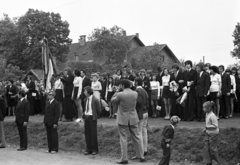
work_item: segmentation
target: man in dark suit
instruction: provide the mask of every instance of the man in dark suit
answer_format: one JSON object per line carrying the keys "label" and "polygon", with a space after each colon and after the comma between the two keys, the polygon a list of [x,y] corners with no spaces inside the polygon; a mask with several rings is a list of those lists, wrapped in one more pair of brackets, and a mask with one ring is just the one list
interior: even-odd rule
{"label": "man in dark suit", "polygon": [[58,135],[57,131],[58,123],[60,112],[60,108],[59,103],[55,100],[54,99],[55,93],[54,91],[50,91],[47,96],[48,96],[48,100],[47,102],[45,114],[44,118],[44,122],[46,129],[47,133],[48,147],[47,153],[51,153],[54,154],[58,152],[58,145],[59,147],[58,140]]}
{"label": "man in dark suit", "polygon": [[141,162],[145,162],[144,154],[142,148],[141,141],[141,137],[138,129],[138,125],[139,121],[138,116],[136,109],[136,104],[138,95],[137,92],[131,90],[130,88],[130,84],[129,80],[122,79],[120,83],[120,88],[124,89],[123,90],[122,92],[116,92],[112,98],[111,101],[118,106],[117,117],[118,131],[119,129],[121,148],[121,153],[122,155],[120,161],[116,162],[119,164],[128,164],[128,159],[127,144],[128,135],[127,133],[129,129],[130,131],[131,137],[137,154],[137,158],[139,158]]}
{"label": "man in dark suit", "polygon": [[28,76],[27,79],[26,87],[28,88],[27,97],[28,102],[29,100],[30,106],[30,115],[32,115],[32,117],[35,113],[35,97],[37,96],[35,88],[36,88],[34,81],[32,81],[32,77],[30,76]]}
{"label": "man in dark suit", "polygon": [[5,148],[6,146],[5,136],[4,129],[4,124],[3,124],[6,112],[6,104],[4,99],[3,98],[5,94],[6,93],[4,89],[2,88],[5,88],[1,86],[0,89],[1,87],[0,92],[0,148]]}
{"label": "man in dark suit", "polygon": [[22,90],[20,91],[19,92],[19,96],[20,100],[18,102],[16,109],[16,117],[15,121],[17,125],[18,130],[20,138],[20,149],[19,147],[18,151],[23,151],[27,149],[28,142],[27,141],[27,125],[29,118],[30,107],[29,103],[25,98],[26,93]]}
{"label": "man in dark suit", "polygon": [[138,124],[140,136],[142,137],[142,147],[144,154],[144,156],[147,155],[148,139],[147,128],[148,122],[148,118],[149,100],[148,102],[149,97],[147,93],[142,87],[142,79],[140,78],[136,78],[135,81],[136,92],[138,93],[136,108],[138,115],[139,120],[139,124]]}
{"label": "man in dark suit", "polygon": [[223,65],[221,65],[219,66],[219,70],[222,80],[222,86],[221,93],[222,91],[221,104],[222,102],[221,107],[221,113],[220,111],[221,116],[227,119],[229,117],[230,113],[230,98],[231,86],[231,82],[230,75],[225,73],[224,69],[225,70]]}
{"label": "man in dark suit", "polygon": [[174,64],[172,67],[173,71],[173,81],[174,81],[178,84],[178,88],[177,92],[174,92],[172,102],[173,103],[172,108],[172,112],[171,116],[176,115],[180,117],[182,120],[184,117],[184,113],[182,105],[176,103],[176,101],[183,93],[182,89],[183,87],[184,80],[182,71],[180,71],[178,64]]}
{"label": "man in dark suit", "polygon": [[100,115],[101,111],[101,108],[99,100],[94,96],[93,95],[93,91],[90,86],[88,86],[84,88],[84,93],[86,97],[84,103],[85,111],[83,116],[84,120],[85,135],[86,143],[86,150],[84,154],[85,155],[90,155],[88,154],[96,155],[98,152],[98,148],[97,129],[97,119]]}
{"label": "man in dark suit", "polygon": [[197,109],[197,113],[198,121],[204,121],[205,116],[203,110],[203,105],[207,100],[207,96],[210,86],[210,77],[208,73],[204,71],[204,65],[201,63],[199,63],[196,67],[197,72],[198,72],[196,88],[196,93]]}
{"label": "man in dark suit", "polygon": [[184,73],[184,85],[186,88],[185,92],[187,92],[187,98],[185,104],[184,114],[184,118],[183,121],[192,121],[194,120],[195,102],[195,90],[197,79],[197,74],[196,70],[192,69],[192,61],[188,60],[185,63],[186,69],[187,69]]}
{"label": "man in dark suit", "polygon": [[[80,98],[82,99],[82,106],[83,104],[84,106],[84,101],[86,97],[84,93],[84,88],[88,86],[92,87],[91,86],[91,80],[87,77],[86,76],[86,71],[85,70],[81,70],[82,84],[82,90]],[[83,113],[85,111],[85,107],[83,106]]]}

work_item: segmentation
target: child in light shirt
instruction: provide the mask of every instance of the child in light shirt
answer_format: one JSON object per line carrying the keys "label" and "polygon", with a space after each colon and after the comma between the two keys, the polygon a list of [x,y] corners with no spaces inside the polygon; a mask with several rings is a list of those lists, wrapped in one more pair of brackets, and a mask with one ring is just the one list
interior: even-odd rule
{"label": "child in light shirt", "polygon": [[219,162],[218,147],[218,137],[219,133],[218,120],[217,116],[213,113],[214,105],[215,105],[213,101],[208,101],[203,104],[203,110],[206,114],[205,122],[206,120],[206,126],[204,130],[202,131],[205,133],[206,137],[206,141],[205,143],[203,155],[204,161],[206,164],[207,165],[212,165],[212,161],[215,160],[218,164],[220,161]]}

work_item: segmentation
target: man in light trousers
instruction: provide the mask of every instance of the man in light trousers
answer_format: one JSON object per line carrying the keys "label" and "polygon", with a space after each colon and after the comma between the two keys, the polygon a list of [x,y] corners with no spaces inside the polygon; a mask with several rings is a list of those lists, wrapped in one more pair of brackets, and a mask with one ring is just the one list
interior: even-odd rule
{"label": "man in light trousers", "polygon": [[112,98],[113,103],[118,105],[117,118],[118,128],[120,136],[121,151],[122,155],[120,160],[116,163],[121,164],[128,164],[127,146],[128,140],[127,142],[128,136],[128,130],[130,131],[131,137],[132,140],[137,154],[137,158],[139,158],[141,162],[145,162],[145,159],[143,155],[142,144],[142,139],[139,133],[138,126],[139,121],[136,109],[136,104],[138,95],[137,92],[131,90],[130,88],[130,84],[129,80],[122,79],[120,83],[120,87],[124,90],[121,92],[116,93]]}

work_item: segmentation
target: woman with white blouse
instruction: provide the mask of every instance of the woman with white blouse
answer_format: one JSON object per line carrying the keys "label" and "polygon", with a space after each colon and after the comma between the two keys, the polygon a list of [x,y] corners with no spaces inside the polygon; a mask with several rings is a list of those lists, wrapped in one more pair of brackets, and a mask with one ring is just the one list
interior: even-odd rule
{"label": "woman with white blouse", "polygon": [[230,108],[231,108],[229,117],[231,118],[233,116],[234,106],[234,101],[236,97],[236,81],[235,76],[237,71],[236,68],[233,68],[230,70],[229,71],[231,82],[231,90],[230,94],[231,92],[230,97]]}
{"label": "woman with white blouse", "polygon": [[99,77],[97,73],[93,73],[95,74],[92,74],[92,82],[91,87],[93,90],[93,94],[96,98],[100,100],[101,99],[100,96],[100,91],[102,90],[102,86],[100,82],[98,81]]}
{"label": "woman with white blouse", "polygon": [[74,72],[74,74],[75,78],[74,76],[73,87],[74,85],[72,95],[72,101],[73,99],[76,105],[78,114],[78,118],[74,121],[77,122],[82,122],[82,120],[83,110],[80,95],[81,97],[82,87],[82,80],[81,73],[79,69],[75,69]]}
{"label": "woman with white blouse", "polygon": [[216,66],[212,66],[208,69],[210,69],[210,74],[211,72],[210,78],[211,84],[209,90],[210,94],[209,97],[212,102],[213,100],[216,106],[214,111],[215,115],[219,118],[220,109],[220,105],[219,101],[221,94],[222,81],[221,78],[220,74],[218,74],[218,68]]}
{"label": "woman with white blouse", "polygon": [[64,93],[64,89],[63,91],[64,86],[60,78],[62,75],[63,77],[63,73],[61,72],[58,76],[57,74],[57,79],[54,84],[54,89],[56,94],[55,96],[55,100],[58,101],[60,108],[60,113],[59,118],[60,122],[62,119],[63,111],[62,102],[63,104]]}
{"label": "woman with white blouse", "polygon": [[157,113],[156,108],[158,104],[158,101],[160,97],[160,84],[157,80],[156,82],[156,75],[153,75],[152,77],[152,81],[150,81],[151,98],[151,107],[152,105],[153,116],[151,117],[155,118],[157,117]]}
{"label": "woman with white blouse", "polygon": [[173,79],[169,73],[169,71],[166,67],[163,71],[164,75],[162,78],[162,91],[161,95],[164,101],[164,103],[166,115],[164,119],[167,120],[171,119],[170,118],[172,106],[171,104],[171,100],[172,92],[170,90],[170,83],[172,80]]}

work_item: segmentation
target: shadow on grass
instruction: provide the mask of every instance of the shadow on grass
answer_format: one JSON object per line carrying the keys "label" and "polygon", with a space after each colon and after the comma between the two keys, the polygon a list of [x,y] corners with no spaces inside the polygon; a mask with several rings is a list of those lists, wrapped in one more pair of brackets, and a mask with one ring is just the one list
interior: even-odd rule
{"label": "shadow on grass", "polygon": [[[172,144],[172,154],[171,159],[176,162],[181,162],[187,160],[192,163],[198,163],[203,160],[202,155],[205,140],[202,134],[202,129],[194,128],[195,129],[185,128],[178,128],[176,131],[174,140]],[[240,154],[240,129],[232,128],[220,129],[219,144],[219,153],[222,163],[228,165],[233,164],[237,164],[239,162]],[[85,143],[84,128],[77,123],[73,123],[65,124],[60,123],[58,128],[59,140],[59,149],[68,152],[76,152],[83,153],[85,150]],[[98,128],[99,154],[103,156],[107,156],[116,158],[116,159],[120,157],[120,146],[118,130],[116,126],[105,126],[99,125]],[[47,144],[46,131],[44,125],[41,123],[29,123],[28,128],[28,141],[29,147],[39,148],[43,148],[47,149]],[[146,158],[152,161],[157,161],[161,158],[162,154],[161,144],[161,138],[162,128],[150,128],[148,132],[149,144],[148,150],[149,154]],[[19,138],[17,130],[15,123],[5,122],[5,131],[7,143],[11,145],[18,146],[19,144]],[[129,136],[128,152],[130,157],[135,155],[135,151],[132,143]]]}

